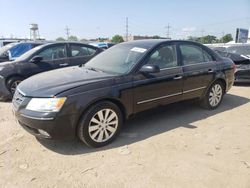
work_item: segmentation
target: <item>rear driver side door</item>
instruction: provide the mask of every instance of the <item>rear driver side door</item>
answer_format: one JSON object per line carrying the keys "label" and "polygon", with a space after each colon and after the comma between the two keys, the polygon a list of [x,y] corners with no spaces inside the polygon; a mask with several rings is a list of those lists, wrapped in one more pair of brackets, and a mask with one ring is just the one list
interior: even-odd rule
{"label": "rear driver side door", "polygon": [[212,55],[200,46],[192,43],[188,43],[182,42],[179,46],[183,68],[183,79],[184,83],[183,88],[183,99],[189,99],[198,97],[202,96],[208,86],[210,85],[214,78],[216,73],[216,61],[214,61]]}

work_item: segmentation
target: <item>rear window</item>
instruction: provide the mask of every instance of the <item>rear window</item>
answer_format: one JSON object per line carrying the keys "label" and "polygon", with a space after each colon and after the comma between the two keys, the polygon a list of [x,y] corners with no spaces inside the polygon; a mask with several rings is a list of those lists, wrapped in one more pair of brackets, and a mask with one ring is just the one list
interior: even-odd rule
{"label": "rear window", "polygon": [[182,57],[183,64],[185,65],[198,64],[196,63],[208,62],[213,60],[212,56],[210,55],[204,50],[201,47],[193,45],[187,44],[183,44],[179,46],[181,47],[180,48]]}
{"label": "rear window", "polygon": [[32,44],[25,44],[19,43],[21,44],[18,44],[11,48],[9,51],[11,55],[11,58],[16,58],[20,56],[34,47],[33,46]]}

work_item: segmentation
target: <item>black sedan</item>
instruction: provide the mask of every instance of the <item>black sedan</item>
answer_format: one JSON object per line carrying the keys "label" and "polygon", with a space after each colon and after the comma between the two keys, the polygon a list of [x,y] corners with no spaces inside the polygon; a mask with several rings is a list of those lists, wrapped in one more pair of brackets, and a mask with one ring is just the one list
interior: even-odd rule
{"label": "black sedan", "polygon": [[18,58],[14,61],[10,62],[5,62],[0,64],[0,100],[4,100],[12,98],[18,84],[23,80],[35,74],[51,70],[65,67],[72,66],[80,65],[85,63],[93,57],[98,54],[103,50],[93,46],[81,43],[71,42],[59,42],[55,43],[50,43],[38,46],[27,52]]}
{"label": "black sedan", "polygon": [[91,60],[83,66],[62,69],[40,74],[26,80],[19,85],[13,99],[13,110],[16,117],[21,126],[34,135],[41,138],[64,139],[71,139],[77,137],[89,146],[96,147],[101,147],[113,141],[120,131],[124,121],[132,115],[145,110],[175,102],[195,98],[199,99],[202,106],[208,109],[214,109],[219,106],[225,93],[231,88],[234,82],[234,63],[229,59],[223,58],[207,47],[197,43],[185,41],[147,40],[143,40],[119,44],[105,51]]}
{"label": "black sedan", "polygon": [[237,45],[237,46],[221,47],[214,47],[213,50],[214,50],[222,56],[225,57],[229,58],[236,64],[235,81],[235,82],[244,83],[242,82],[250,83],[250,45]]}

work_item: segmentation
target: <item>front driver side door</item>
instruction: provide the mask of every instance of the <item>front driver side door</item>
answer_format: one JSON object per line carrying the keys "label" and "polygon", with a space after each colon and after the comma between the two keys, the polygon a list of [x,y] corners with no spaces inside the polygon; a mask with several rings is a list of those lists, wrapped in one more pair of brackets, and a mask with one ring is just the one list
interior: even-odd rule
{"label": "front driver side door", "polygon": [[176,48],[176,44],[165,44],[160,46],[154,50],[144,64],[151,64],[158,65],[160,69],[160,72],[151,74],[146,74],[138,72],[134,77],[134,82],[133,80],[134,88],[134,109],[135,113],[151,108],[156,106],[163,105],[181,100],[183,83],[182,77],[183,75],[182,69],[179,65]]}
{"label": "front driver side door", "polygon": [[62,44],[57,44],[51,45],[44,49],[40,51],[37,55],[43,57],[43,60],[39,63],[37,63],[37,66],[39,66],[42,68],[48,67],[46,68],[49,70],[56,69],[65,67],[69,66],[69,60],[67,56],[67,53],[66,46],[63,42]]}

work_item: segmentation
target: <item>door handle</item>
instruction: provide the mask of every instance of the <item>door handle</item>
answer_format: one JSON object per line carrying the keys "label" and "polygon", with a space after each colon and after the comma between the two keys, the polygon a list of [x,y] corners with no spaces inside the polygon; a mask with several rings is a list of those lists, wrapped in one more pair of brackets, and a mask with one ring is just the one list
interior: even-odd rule
{"label": "door handle", "polygon": [[174,80],[178,80],[182,79],[182,76],[176,75],[174,78]]}
{"label": "door handle", "polygon": [[214,72],[213,69],[209,69],[208,72],[209,73],[213,73]]}
{"label": "door handle", "polygon": [[68,66],[70,64],[66,63],[62,63],[64,64],[58,64],[61,66]]}

